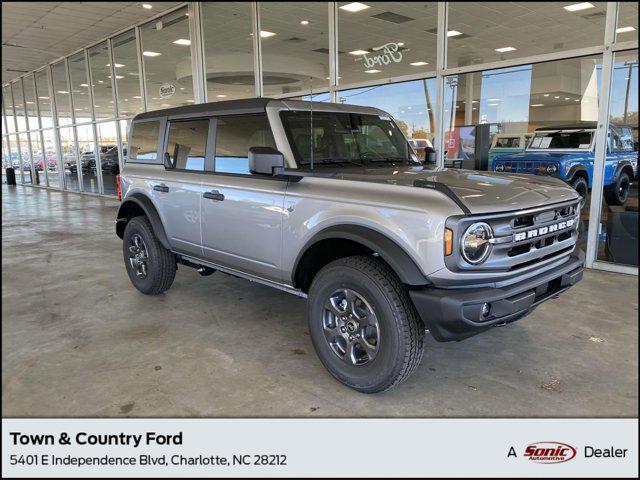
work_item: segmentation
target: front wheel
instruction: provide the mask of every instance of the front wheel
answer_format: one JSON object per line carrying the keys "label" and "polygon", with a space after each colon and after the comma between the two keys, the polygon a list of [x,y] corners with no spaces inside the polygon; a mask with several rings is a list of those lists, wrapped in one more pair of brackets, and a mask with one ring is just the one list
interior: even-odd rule
{"label": "front wheel", "polygon": [[309,331],[316,353],[325,367],[337,380],[354,389],[366,393],[380,392],[395,386],[407,378],[419,364],[423,354],[424,326],[411,302],[406,288],[391,269],[376,257],[355,256],[336,260],[323,268],[314,279],[309,292]]}
{"label": "front wheel", "polygon": [[138,215],[128,222],[123,235],[123,256],[128,275],[133,285],[142,293],[152,295],[157,295],[169,289],[174,280],[176,272],[176,263],[175,256],[161,244],[157,238],[147,217]]}
{"label": "front wheel", "polygon": [[623,205],[628,198],[630,186],[630,176],[625,172],[621,172],[616,181],[604,189],[604,193],[605,199],[608,205]]}
{"label": "front wheel", "polygon": [[581,207],[584,207],[587,198],[588,190],[588,185],[587,180],[583,177],[576,177],[571,181],[571,185],[577,192],[582,198],[581,203]]}

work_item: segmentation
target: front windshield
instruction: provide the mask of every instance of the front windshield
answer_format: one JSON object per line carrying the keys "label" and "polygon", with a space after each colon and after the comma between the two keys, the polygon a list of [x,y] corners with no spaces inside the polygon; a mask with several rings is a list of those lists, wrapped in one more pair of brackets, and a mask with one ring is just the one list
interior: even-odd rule
{"label": "front windshield", "polygon": [[297,163],[302,166],[319,165],[353,164],[361,166],[386,163],[409,164],[420,164],[402,133],[394,122],[388,116],[339,112],[313,112],[313,118],[309,111],[285,111],[280,114]]}
{"label": "front windshield", "polygon": [[577,149],[586,150],[590,148],[593,134],[593,130],[582,130],[564,131],[550,131],[536,132],[529,146],[530,149]]}

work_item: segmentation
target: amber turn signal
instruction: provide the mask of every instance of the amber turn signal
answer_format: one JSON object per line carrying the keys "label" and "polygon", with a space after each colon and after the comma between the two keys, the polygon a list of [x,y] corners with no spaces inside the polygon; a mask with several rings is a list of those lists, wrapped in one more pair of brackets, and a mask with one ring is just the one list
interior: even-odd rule
{"label": "amber turn signal", "polygon": [[452,254],[453,250],[453,233],[451,229],[445,228],[444,236],[445,248],[445,255],[448,256]]}

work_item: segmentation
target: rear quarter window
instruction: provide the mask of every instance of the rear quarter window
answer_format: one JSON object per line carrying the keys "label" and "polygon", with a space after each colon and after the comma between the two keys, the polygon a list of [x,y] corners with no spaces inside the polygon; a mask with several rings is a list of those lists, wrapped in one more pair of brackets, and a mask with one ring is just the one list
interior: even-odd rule
{"label": "rear quarter window", "polygon": [[158,162],[157,154],[160,125],[160,121],[150,121],[146,122],[137,122],[133,124],[130,143],[130,150],[129,161],[133,162],[156,163]]}

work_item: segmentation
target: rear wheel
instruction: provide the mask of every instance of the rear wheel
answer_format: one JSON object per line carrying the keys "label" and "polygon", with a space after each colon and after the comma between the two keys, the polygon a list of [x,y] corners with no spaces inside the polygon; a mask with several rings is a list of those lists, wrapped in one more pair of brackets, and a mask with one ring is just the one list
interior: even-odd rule
{"label": "rear wheel", "polygon": [[389,267],[377,258],[361,256],[355,256],[336,260],[323,268],[314,279],[309,292],[309,331],[315,349],[322,363],[335,378],[344,384],[361,392],[370,393],[380,392],[395,386],[407,378],[419,364],[423,354],[423,341],[425,329],[412,304],[405,287]]}
{"label": "rear wheel", "polygon": [[174,280],[176,272],[176,260],[173,254],[162,245],[155,235],[151,224],[146,216],[141,216],[132,218],[127,224],[123,238],[123,253],[126,269],[131,282],[140,292],[151,295],[157,295],[169,289]]}
{"label": "rear wheel", "polygon": [[621,172],[616,181],[604,189],[604,197],[608,205],[623,205],[628,198],[630,186],[630,178],[627,172]]}

